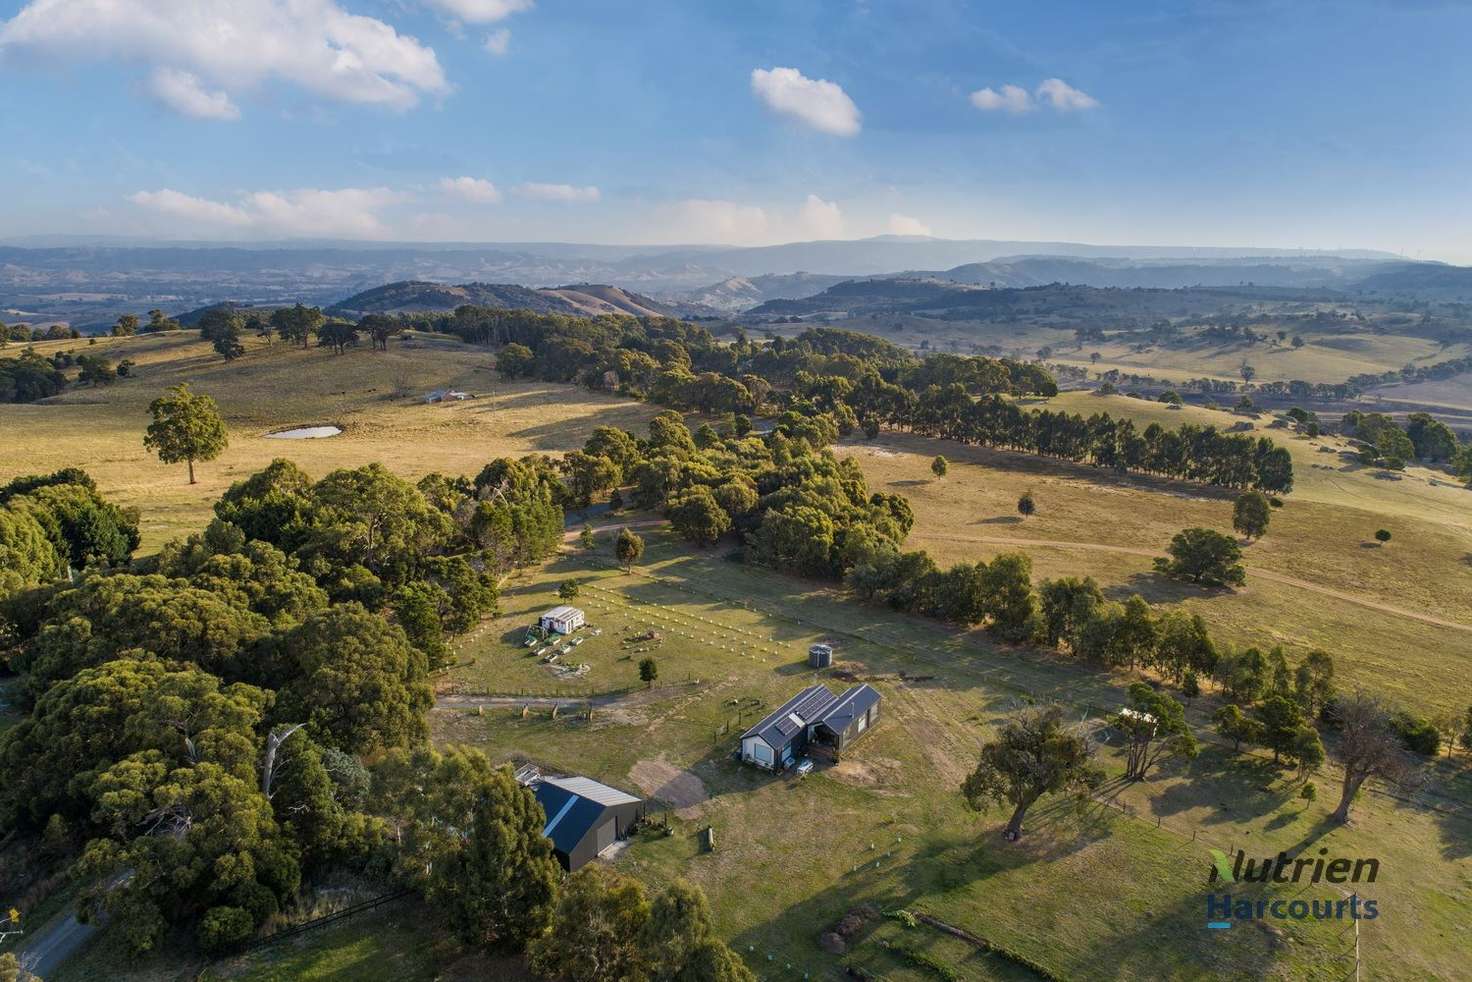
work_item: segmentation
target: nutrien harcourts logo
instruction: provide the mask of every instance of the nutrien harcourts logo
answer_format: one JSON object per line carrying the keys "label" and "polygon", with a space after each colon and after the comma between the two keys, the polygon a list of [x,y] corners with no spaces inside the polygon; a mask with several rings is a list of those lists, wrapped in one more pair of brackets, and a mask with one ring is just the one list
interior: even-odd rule
{"label": "nutrien harcourts logo", "polygon": [[[1374,858],[1328,858],[1329,849],[1321,848],[1316,856],[1290,858],[1285,851],[1274,857],[1259,859],[1248,858],[1241,849],[1233,856],[1216,849],[1210,849],[1212,859],[1208,882],[1234,884],[1347,884],[1374,883],[1379,873],[1379,860]],[[1213,893],[1207,897],[1207,927],[1214,929],[1228,929],[1237,921],[1273,919],[1288,920],[1372,920],[1379,916],[1376,900],[1360,898],[1357,892],[1347,897],[1320,899],[1280,899],[1234,896],[1228,892]]]}

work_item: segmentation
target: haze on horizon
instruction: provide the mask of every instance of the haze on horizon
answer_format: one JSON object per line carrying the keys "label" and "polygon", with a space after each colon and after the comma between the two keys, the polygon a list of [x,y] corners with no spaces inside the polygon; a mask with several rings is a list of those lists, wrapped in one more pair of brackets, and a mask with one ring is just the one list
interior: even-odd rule
{"label": "haze on horizon", "polygon": [[880,0],[712,5],[491,0],[7,0],[0,2],[0,109],[12,138],[0,168],[0,240],[63,235],[220,242],[299,240],[746,245],[898,235],[1144,246],[1378,250],[1426,259],[1472,263],[1472,189],[1467,182],[1472,72],[1458,49],[1472,30],[1472,5],[1256,0],[1008,5],[950,0],[919,5]]}

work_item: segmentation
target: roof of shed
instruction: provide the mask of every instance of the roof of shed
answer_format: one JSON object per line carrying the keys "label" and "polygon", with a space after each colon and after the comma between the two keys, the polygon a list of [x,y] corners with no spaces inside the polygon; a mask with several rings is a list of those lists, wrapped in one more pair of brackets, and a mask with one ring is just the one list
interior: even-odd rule
{"label": "roof of shed", "polygon": [[836,699],[825,686],[819,684],[805,688],[743,734],[742,740],[756,735],[776,750],[783,747],[808,724],[816,720]]}
{"label": "roof of shed", "polygon": [[825,726],[836,733],[840,733],[848,728],[856,718],[865,714],[869,709],[880,701],[880,693],[868,684],[860,684],[847,690],[833,701],[814,722]]}
{"label": "roof of shed", "polygon": [[622,791],[585,777],[544,777],[542,783],[554,785],[604,805],[637,804],[641,800]]}
{"label": "roof of shed", "polygon": [[641,803],[639,799],[590,779],[582,777],[544,778],[533,790],[548,819],[542,833],[551,840],[558,851],[569,854],[592,828],[596,826],[606,810],[611,806]]}

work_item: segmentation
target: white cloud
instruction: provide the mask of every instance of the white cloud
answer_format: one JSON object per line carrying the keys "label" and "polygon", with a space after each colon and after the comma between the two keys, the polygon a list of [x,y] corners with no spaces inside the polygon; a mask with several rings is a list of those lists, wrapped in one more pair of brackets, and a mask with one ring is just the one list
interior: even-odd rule
{"label": "white cloud", "polygon": [[[155,75],[155,95],[162,86],[186,106],[230,105],[230,96],[272,80],[287,83],[332,100],[407,109],[427,95],[444,93],[450,89],[434,50],[379,19],[349,13],[332,0],[30,0],[14,18],[0,25],[0,50],[23,50],[41,55],[133,61],[177,73],[172,90]],[[184,74],[192,77],[187,85],[178,84]]]}
{"label": "white cloud", "polygon": [[840,136],[855,136],[861,129],[861,115],[855,104],[839,85],[827,80],[807,78],[793,67],[775,67],[771,69],[754,69],[751,74],[751,84],[754,94],[773,111],[793,117],[819,131]]}
{"label": "white cloud", "polygon": [[841,210],[836,203],[823,200],[815,194],[808,194],[798,216],[798,226],[800,237],[807,239],[837,239],[843,236],[843,220]]}
{"label": "white cloud", "polygon": [[239,120],[240,112],[225,92],[205,90],[197,76],[183,70],[161,67],[152,72],[149,85],[151,93],[164,104],[180,114],[200,119]]}
{"label": "white cloud", "polygon": [[491,32],[485,38],[483,44],[484,50],[496,57],[504,56],[508,52],[511,35],[509,29],[502,28]]}
{"label": "white cloud", "polygon": [[661,207],[651,225],[655,230],[652,241],[746,245],[843,238],[844,221],[840,206],[810,193],[797,209],[773,209],[721,199],[687,199]]}
{"label": "white cloud", "polygon": [[895,235],[918,236],[930,236],[932,232],[931,228],[916,218],[898,213],[894,213],[889,216],[887,227],[888,232]]}
{"label": "white cloud", "polygon": [[768,241],[768,216],[763,208],[719,199],[686,199],[675,204],[661,224],[667,233],[662,238],[667,241],[732,244],[749,244]]}
{"label": "white cloud", "polygon": [[1098,101],[1084,92],[1057,78],[1048,78],[1038,85],[1034,94],[1019,86],[1010,84],[1003,85],[999,91],[990,87],[983,88],[971,93],[969,98],[973,106],[984,111],[1003,111],[1014,114],[1022,114],[1045,105],[1059,112],[1082,111],[1098,107]]}
{"label": "white cloud", "polygon": [[1042,82],[1037,89],[1037,97],[1039,101],[1046,101],[1055,109],[1062,112],[1085,110],[1097,107],[1099,104],[1097,100],[1080,90],[1073,87],[1058,78],[1051,78]]}
{"label": "white cloud", "polygon": [[483,204],[493,204],[499,202],[502,196],[498,188],[488,180],[466,176],[452,178],[442,178],[439,182],[439,188],[446,193],[454,195],[471,202]]}
{"label": "white cloud", "polygon": [[565,184],[530,182],[519,185],[516,190],[519,195],[532,199],[565,203],[591,203],[599,201],[601,196],[599,189],[595,186],[576,186]]}
{"label": "white cloud", "polygon": [[162,189],[157,191],[139,191],[129,197],[132,202],[142,207],[170,216],[184,219],[191,223],[244,227],[252,224],[252,217],[242,208],[184,194],[171,189]]}
{"label": "white cloud", "polygon": [[444,13],[469,23],[492,23],[503,19],[516,13],[531,9],[534,5],[533,0],[427,0],[428,4]]}
{"label": "white cloud", "polygon": [[245,194],[234,204],[192,196],[170,189],[137,192],[129,198],[136,205],[172,218],[180,219],[189,230],[203,226],[226,227],[262,233],[293,236],[370,238],[382,236],[387,231],[378,213],[387,206],[404,200],[404,195],[386,188],[346,188],[337,190],[305,189],[286,191],[258,191]]}
{"label": "white cloud", "polygon": [[1002,86],[1000,92],[990,87],[971,92],[970,99],[973,106],[984,111],[1004,111],[1015,114],[1025,113],[1033,108],[1032,99],[1027,90],[1015,85],[1008,84]]}

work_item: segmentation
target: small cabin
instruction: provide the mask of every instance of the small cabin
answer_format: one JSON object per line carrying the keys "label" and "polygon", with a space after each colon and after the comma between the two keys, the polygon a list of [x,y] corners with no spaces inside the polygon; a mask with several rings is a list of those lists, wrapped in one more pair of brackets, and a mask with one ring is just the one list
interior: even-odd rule
{"label": "small cabin", "polygon": [[545,631],[562,635],[570,634],[584,626],[586,622],[584,612],[579,608],[563,605],[549,610],[541,615],[538,622],[539,626]]}
{"label": "small cabin", "polygon": [[742,735],[740,752],[741,760],[769,770],[780,771],[792,766],[811,745],[825,746],[836,752],[843,751],[878,720],[880,694],[868,684],[857,685],[837,696],[820,684],[804,689]]}

